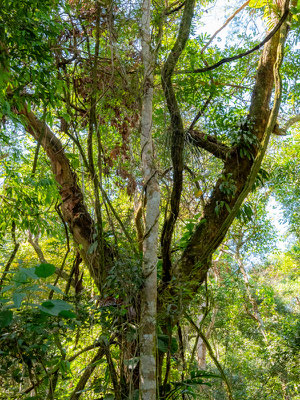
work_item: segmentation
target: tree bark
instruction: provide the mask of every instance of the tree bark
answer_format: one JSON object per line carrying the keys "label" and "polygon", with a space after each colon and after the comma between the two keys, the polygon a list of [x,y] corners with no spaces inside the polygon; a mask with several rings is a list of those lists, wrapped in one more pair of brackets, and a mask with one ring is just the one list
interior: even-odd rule
{"label": "tree bark", "polygon": [[91,275],[94,280],[97,287],[101,290],[101,278],[106,271],[111,263],[111,251],[108,245],[104,242],[104,260],[103,264],[96,248],[92,253],[90,250],[96,236],[95,224],[88,211],[84,203],[82,193],[77,183],[77,178],[75,173],[71,168],[69,161],[64,152],[63,146],[61,142],[50,129],[47,124],[40,120],[26,106],[18,113],[23,117],[26,130],[38,141],[40,140],[41,144],[47,155],[51,163],[52,171],[56,180],[62,200],[61,209],[63,217],[69,227],[70,231],[82,257],[89,269]]}
{"label": "tree bark", "polygon": [[2,276],[0,280],[0,292],[2,289],[2,287],[7,274],[8,274],[10,267],[12,263],[13,262],[16,255],[20,246],[20,243],[15,243],[14,248],[8,261],[4,269]]}
{"label": "tree bark", "polygon": [[[262,161],[271,134],[275,125],[280,102],[280,89],[279,69],[281,64],[284,41],[287,35],[287,22],[285,22],[280,29],[264,47],[258,68],[247,123],[241,129],[240,135],[248,134],[255,140],[250,150],[251,157],[247,157],[240,152],[245,146],[242,141],[237,146],[224,163],[224,168],[222,174],[218,180],[209,200],[204,209],[203,217],[193,233],[179,263],[179,273],[184,281],[194,279],[195,287],[197,287],[205,280],[207,272],[210,266],[210,260],[213,253],[218,247],[224,238],[243,201],[251,189]],[[232,195],[222,192],[222,185],[226,179],[231,181],[233,189]],[[271,114],[269,108],[274,82],[276,76],[276,83],[274,104]]]}
{"label": "tree bark", "polygon": [[183,121],[172,82],[172,77],[177,63],[184,49],[189,37],[194,10],[195,4],[195,0],[186,0],[184,9],[177,38],[175,43],[162,69],[162,85],[170,117],[171,131],[171,155],[173,171],[173,182],[170,203],[170,209],[167,217],[164,223],[161,237],[162,259],[162,266],[163,272],[162,279],[165,286],[171,279],[172,272],[171,249],[172,236],[179,213],[181,196],[183,184],[183,173],[184,165],[183,154],[185,138],[185,133]]}
{"label": "tree bark", "polygon": [[144,283],[141,295],[141,315],[140,338],[140,398],[143,400],[155,400],[157,392],[156,381],[156,324],[157,302],[157,260],[158,228],[160,193],[156,175],[157,173],[154,163],[154,152],[152,136],[152,112],[153,90],[153,77],[154,59],[151,49],[151,33],[150,28],[151,4],[151,0],[144,0],[142,8],[142,53],[144,72],[144,92],[141,119],[141,148],[142,168],[145,191],[144,195],[145,213],[145,224],[143,242],[143,269]]}

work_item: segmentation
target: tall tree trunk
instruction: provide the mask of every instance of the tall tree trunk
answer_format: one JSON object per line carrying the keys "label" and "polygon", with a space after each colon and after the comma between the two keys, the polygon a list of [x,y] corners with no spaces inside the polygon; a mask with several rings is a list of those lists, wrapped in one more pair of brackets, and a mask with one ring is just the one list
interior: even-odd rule
{"label": "tall tree trunk", "polygon": [[151,49],[151,34],[150,30],[151,0],[144,0],[142,8],[142,24],[141,28],[142,36],[142,52],[144,71],[144,92],[141,119],[141,151],[143,175],[144,182],[145,226],[143,241],[143,266],[144,286],[141,295],[140,362],[140,398],[144,400],[155,400],[157,391],[156,384],[156,324],[157,302],[157,259],[158,225],[160,196],[159,187],[156,176],[156,170],[154,164],[154,154],[153,143],[151,134],[152,128],[153,75],[154,58]]}

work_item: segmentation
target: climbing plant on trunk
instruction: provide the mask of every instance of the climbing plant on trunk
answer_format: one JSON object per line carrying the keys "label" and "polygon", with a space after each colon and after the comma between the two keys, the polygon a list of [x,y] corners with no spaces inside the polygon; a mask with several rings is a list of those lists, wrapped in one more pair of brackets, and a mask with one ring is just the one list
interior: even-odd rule
{"label": "climbing plant on trunk", "polygon": [[[58,209],[73,239],[74,245],[95,284],[101,307],[107,307],[107,301],[118,310],[124,307],[126,312],[116,317],[118,327],[126,327],[123,332],[117,332],[112,341],[105,341],[93,360],[97,362],[105,356],[116,398],[134,396],[139,388],[140,399],[166,398],[170,389],[172,336],[175,325],[181,337],[180,321],[186,317],[186,310],[206,279],[213,254],[219,247],[246,197],[253,188],[272,133],[276,130],[282,90],[280,70],[291,17],[289,1],[279,2],[268,9],[266,1],[265,15],[270,28],[264,40],[242,53],[217,60],[208,55],[204,58],[208,43],[201,48],[195,37],[196,15],[201,17],[208,2],[191,0],[173,4],[145,0],[140,4],[109,3],[75,0],[45,3],[40,9],[36,2],[27,0],[30,24],[17,11],[9,16],[6,9],[6,25],[0,30],[2,111],[9,136],[14,134],[7,121],[18,123],[36,144],[33,171],[39,168],[40,148],[46,154],[60,197]],[[256,68],[256,57],[251,68],[256,78],[248,78],[245,99],[249,110],[238,110],[239,123],[234,125],[234,134],[230,136],[227,128],[214,134],[207,121],[213,117],[214,100],[221,109],[220,83],[231,71],[219,72],[236,60],[244,74],[244,60],[263,48]],[[70,398],[78,398],[96,368],[92,363]],[[117,346],[122,356],[117,371],[111,353],[112,346]],[[134,290],[126,292],[125,272],[130,270]],[[200,175],[203,159],[212,168],[208,178]],[[192,218],[186,232],[182,221],[186,216]],[[227,95],[225,108],[233,108],[232,99]],[[228,83],[235,90],[244,90],[244,85]],[[196,192],[189,191],[191,185],[196,185]],[[21,21],[21,27],[14,26],[17,19]],[[129,333],[131,328],[135,332],[133,340]],[[70,272],[69,281],[76,286]],[[181,347],[181,355],[184,365],[184,352]],[[215,120],[224,118],[221,112]],[[253,87],[249,96],[250,82]],[[232,396],[228,383],[228,394]]]}

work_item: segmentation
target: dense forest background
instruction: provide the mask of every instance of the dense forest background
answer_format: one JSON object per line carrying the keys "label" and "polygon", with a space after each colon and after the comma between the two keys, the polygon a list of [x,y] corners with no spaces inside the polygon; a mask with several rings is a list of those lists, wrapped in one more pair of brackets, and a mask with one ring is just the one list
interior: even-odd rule
{"label": "dense forest background", "polygon": [[0,399],[95,400],[213,399],[218,400],[299,400],[300,299],[299,290],[300,240],[300,99],[299,65],[300,5],[298,1],[278,0],[218,1],[204,0],[144,1],[110,0],[1,0],[0,12]]}

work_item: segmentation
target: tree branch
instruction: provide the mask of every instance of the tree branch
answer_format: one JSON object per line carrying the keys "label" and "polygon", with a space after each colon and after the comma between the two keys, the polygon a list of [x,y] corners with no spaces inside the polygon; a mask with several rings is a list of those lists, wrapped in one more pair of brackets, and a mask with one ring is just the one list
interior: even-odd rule
{"label": "tree branch", "polygon": [[179,208],[182,189],[183,173],[183,154],[185,135],[184,126],[172,83],[172,76],[176,65],[181,54],[184,49],[189,36],[195,4],[195,0],[186,0],[183,14],[179,30],[176,41],[162,69],[162,84],[171,120],[171,154],[173,169],[173,184],[170,203],[170,211],[164,223],[161,239],[163,266],[163,282],[168,282],[171,277],[171,265],[172,267],[170,252],[171,243],[173,230],[179,213]]}
{"label": "tree branch", "polygon": [[111,265],[111,251],[106,243],[104,243],[105,251],[105,262],[101,264],[97,248],[92,254],[89,250],[96,234],[95,225],[83,201],[83,195],[77,183],[77,177],[70,165],[69,161],[64,152],[62,144],[47,125],[41,121],[25,106],[22,110],[18,112],[23,118],[23,122],[26,130],[38,141],[42,135],[41,144],[50,160],[53,173],[57,182],[62,200],[61,209],[63,217],[68,225],[76,244],[78,245],[81,255],[89,269],[91,275],[99,289],[101,288],[100,278],[108,266]]}
{"label": "tree branch", "polygon": [[[275,125],[281,98],[281,84],[279,70],[282,61],[284,45],[288,29],[288,22],[282,26],[281,32],[274,35],[264,48],[259,64],[248,117],[249,124],[241,129],[241,135],[247,132],[258,142],[248,149],[253,157],[244,157],[239,150],[243,148],[243,144],[238,145],[235,149],[227,158],[224,164],[224,168],[204,209],[203,216],[192,235],[179,263],[179,274],[193,282],[194,290],[205,280],[210,264],[211,257],[213,253],[221,243],[243,201],[251,189],[266,150],[270,135],[273,131]],[[273,89],[274,78],[275,80],[275,91],[273,108],[270,115],[269,106]],[[225,182],[231,186],[232,192],[228,194],[223,188]],[[286,10],[283,15],[288,15]],[[289,4],[287,0],[285,7]]]}
{"label": "tree branch", "polygon": [[191,144],[201,148],[211,153],[216,157],[222,159],[220,160],[226,161],[232,150],[231,148],[219,141],[214,137],[205,133],[201,132],[197,130],[193,130],[187,133],[187,139]]}
{"label": "tree branch", "polygon": [[103,357],[105,352],[104,348],[100,348],[94,357],[91,362],[85,369],[80,379],[70,397],[70,400],[78,400],[80,397],[85,386],[95,369],[97,365],[97,362]]}
{"label": "tree branch", "polygon": [[201,73],[203,73],[214,70],[215,69],[226,63],[228,63],[242,58],[249,55],[263,47],[277,32],[287,18],[289,14],[289,9],[286,9],[280,20],[270,33],[266,36],[264,40],[254,47],[253,48],[242,53],[231,57],[226,57],[222,59],[213,65],[202,68],[200,68],[193,70],[186,70],[174,72],[177,74]]}
{"label": "tree branch", "polygon": [[180,4],[178,4],[180,5],[176,7],[167,11],[166,9],[165,14],[167,16],[172,14],[178,11],[185,5],[185,1],[184,1]]}
{"label": "tree branch", "polygon": [[[40,246],[38,241],[39,235],[37,234],[33,239],[32,234],[29,230],[28,235],[28,241],[32,246],[37,255],[40,262],[41,263],[47,263],[42,250]],[[60,269],[56,267],[55,274],[62,278],[66,281],[68,282],[70,280],[70,276],[64,271],[60,271]],[[75,283],[73,279],[71,279],[70,284],[74,287],[75,287]]]}
{"label": "tree branch", "polygon": [[[70,251],[70,243],[68,229],[65,221],[64,220],[58,205],[55,208],[57,212],[57,213],[61,220],[64,226],[65,233],[66,237],[67,245],[67,249],[65,254],[60,268],[56,278],[53,284],[54,288],[57,284],[60,276],[63,271],[67,257]],[[49,300],[51,300],[53,296],[54,292],[54,289],[52,289],[49,294]]]}
{"label": "tree branch", "polygon": [[273,132],[275,135],[284,136],[286,135],[289,128],[295,124],[299,122],[300,122],[300,114],[298,114],[288,119],[288,120],[283,126],[283,127],[274,126],[277,127],[277,131],[275,128],[274,132]]}
{"label": "tree branch", "polygon": [[20,246],[20,243],[15,243],[14,248],[8,261],[4,269],[0,282],[0,292],[2,289],[2,287],[7,274],[8,274],[10,267],[13,262],[16,255]]}
{"label": "tree branch", "polygon": [[120,385],[118,379],[117,373],[112,359],[110,351],[109,346],[105,346],[104,349],[105,354],[108,366],[110,373],[111,378],[113,385],[114,391],[114,395],[116,400],[121,400],[121,396]]}
{"label": "tree branch", "polygon": [[[194,127],[200,118],[202,116],[209,105],[212,99],[213,95],[211,93],[210,95],[204,104],[201,108],[192,122],[188,130],[188,132],[192,131]],[[214,84],[214,82],[211,83]]]}
{"label": "tree branch", "polygon": [[[102,342],[99,342],[95,343],[86,347],[67,359],[68,362],[72,362],[73,361],[79,356],[85,352],[92,350],[98,347],[103,346],[103,344]],[[43,379],[39,379],[35,384],[33,384],[22,392],[21,394],[26,394],[30,393],[33,389],[43,383]],[[53,375],[57,373],[59,369],[59,367],[55,367],[55,368],[51,373],[51,375]],[[102,353],[102,356],[104,356],[104,349],[101,349]]]}

